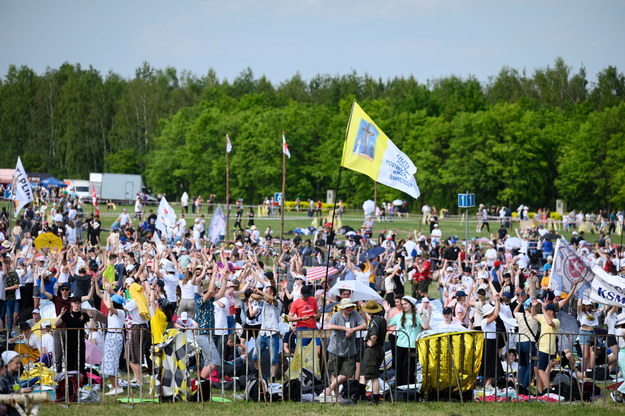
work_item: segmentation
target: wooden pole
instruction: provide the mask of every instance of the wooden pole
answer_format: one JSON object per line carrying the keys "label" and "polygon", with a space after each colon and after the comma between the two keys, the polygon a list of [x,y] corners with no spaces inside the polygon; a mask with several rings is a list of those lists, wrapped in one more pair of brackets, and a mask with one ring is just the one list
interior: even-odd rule
{"label": "wooden pole", "polygon": [[230,199],[229,178],[229,150],[228,145],[229,141],[229,137],[230,136],[226,135],[227,142],[226,147],[226,223],[225,242],[227,242],[229,237],[229,218],[230,210],[229,203]]}
{"label": "wooden pole", "polygon": [[377,181],[374,180],[374,203],[377,208]]}
{"label": "wooden pole", "polygon": [[[282,246],[284,233],[284,222],[285,200],[286,176],[286,155],[283,147],[282,156],[282,186],[281,190],[282,194],[280,203],[281,219],[280,243],[280,250],[282,250]],[[285,132],[283,129],[282,135],[285,136]]]}
{"label": "wooden pole", "polygon": [[[336,233],[339,230],[334,231],[335,216],[336,210],[337,201],[339,198],[340,181],[343,168],[342,163],[339,170],[335,191],[335,196],[333,208],[332,213],[332,228],[330,233],[333,238],[328,245],[328,252],[326,260],[326,272],[325,277],[326,283],[328,279],[329,265],[329,259],[332,254],[333,248],[335,244],[336,237]],[[325,310],[327,291],[327,284],[324,286],[322,306],[323,305],[321,320],[322,325],[322,329],[324,328]],[[345,140],[346,141],[350,126],[354,108],[355,100],[354,98],[346,131]]]}

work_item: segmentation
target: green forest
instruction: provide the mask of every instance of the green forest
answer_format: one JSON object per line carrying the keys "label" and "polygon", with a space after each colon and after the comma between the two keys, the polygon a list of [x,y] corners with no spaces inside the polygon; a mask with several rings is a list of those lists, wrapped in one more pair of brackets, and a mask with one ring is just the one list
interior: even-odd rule
{"label": "green forest", "polygon": [[[393,141],[415,163],[421,196],[412,209],[424,203],[455,207],[457,192],[474,191],[478,203],[555,208],[555,199],[564,199],[569,207],[586,210],[621,209],[625,206],[625,76],[614,67],[608,67],[589,80],[583,67],[575,70],[558,57],[553,63],[529,72],[505,66],[483,83],[473,77],[449,76],[428,81],[399,76],[385,81],[355,72],[343,75],[318,75],[307,81],[298,74],[278,85],[246,68],[232,81],[221,79],[212,69],[202,76],[168,67],[160,70],[145,62],[131,79],[68,63],[39,74],[26,66],[12,66],[0,81],[0,168],[14,168],[18,154],[29,172],[47,172],[59,178],[88,178],[89,172],[140,173],[153,193],[166,193],[172,200],[187,190],[190,196],[216,194],[218,200],[225,200],[225,137],[228,133],[234,150],[230,153],[231,196],[253,204],[281,189],[281,133],[284,129],[292,157],[287,162],[287,200],[324,198],[326,191],[336,186],[345,131],[354,98]],[[373,195],[373,181],[361,174],[343,170],[338,198],[358,205]],[[378,200],[407,199],[400,191],[379,185]]]}

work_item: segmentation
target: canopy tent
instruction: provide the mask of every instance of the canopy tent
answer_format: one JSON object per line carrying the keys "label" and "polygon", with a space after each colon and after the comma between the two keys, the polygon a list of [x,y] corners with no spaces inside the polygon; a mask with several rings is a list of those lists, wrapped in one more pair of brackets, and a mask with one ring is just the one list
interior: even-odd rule
{"label": "canopy tent", "polygon": [[40,182],[41,186],[48,188],[52,188],[67,187],[67,185],[63,182],[53,177],[50,177],[45,179]]}

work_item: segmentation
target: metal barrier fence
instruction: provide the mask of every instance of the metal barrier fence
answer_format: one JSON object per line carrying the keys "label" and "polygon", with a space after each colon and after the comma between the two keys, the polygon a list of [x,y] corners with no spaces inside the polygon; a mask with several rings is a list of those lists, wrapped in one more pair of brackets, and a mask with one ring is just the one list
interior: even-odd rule
{"label": "metal barrier fence", "polygon": [[[162,343],[153,345],[150,329],[146,326],[129,328],[100,328],[105,333],[104,350],[100,361],[90,341],[82,337],[89,329],[54,329],[54,336],[62,350],[45,360],[28,343],[6,331],[2,335],[2,351],[14,350],[21,354],[22,362],[30,380],[38,378],[32,385],[49,383],[52,376],[46,365],[36,363],[45,362],[58,371],[56,381],[64,386],[63,394],[57,401],[68,403],[77,399],[72,389],[72,371],[79,370],[84,376],[80,384],[93,390],[90,400],[102,400],[116,386],[127,385],[123,393],[111,395],[131,403],[149,400],[169,401],[192,400],[247,400],[271,402],[284,399],[314,401],[320,391],[328,387],[332,375],[328,367],[327,349],[331,331],[313,330],[294,330],[287,334],[255,328],[201,328],[168,330]],[[468,331],[444,333],[425,331],[412,348],[400,348],[395,341],[399,335],[410,337],[405,331],[390,331],[380,375],[380,395],[390,402],[401,400],[495,401],[510,400],[543,400],[534,392],[530,395],[531,381],[538,388],[548,389],[555,401],[596,400],[601,396],[606,400],[609,386],[614,384],[608,368],[614,364],[606,351],[615,340],[602,333],[572,333],[542,334],[538,341],[521,337],[518,333]],[[363,399],[363,392],[353,380],[358,380],[359,367],[356,363],[356,374],[346,382],[340,394],[337,388],[335,397]],[[518,370],[501,366],[501,356],[513,349],[517,351]],[[576,342],[579,338],[582,346],[582,371],[588,367],[588,372],[580,375],[573,363],[576,359]],[[364,350],[364,334],[356,334],[357,355],[352,357],[358,363],[362,361]],[[554,356],[541,357],[540,353],[548,344],[557,345]],[[116,360],[114,367],[126,370],[107,375],[106,360]],[[246,345],[236,342],[234,335],[245,337]],[[321,401],[337,401],[331,394]],[[114,342],[122,342],[119,349],[112,347]],[[406,384],[396,381],[400,376],[406,380]],[[120,357],[115,355],[117,350],[124,350]],[[547,386],[543,386],[546,372]]]}

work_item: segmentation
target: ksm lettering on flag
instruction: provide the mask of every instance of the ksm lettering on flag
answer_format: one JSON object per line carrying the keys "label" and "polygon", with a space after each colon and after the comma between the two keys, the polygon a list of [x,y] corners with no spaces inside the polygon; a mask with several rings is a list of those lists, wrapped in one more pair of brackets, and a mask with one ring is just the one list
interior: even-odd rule
{"label": "ksm lettering on flag", "polygon": [[605,272],[601,267],[594,265],[591,269],[595,276],[592,282],[589,297],[591,301],[610,306],[616,306],[621,308],[625,307],[625,280],[623,277],[611,275]]}
{"label": "ksm lettering on flag", "polygon": [[155,227],[163,233],[166,237],[170,237],[174,228],[176,220],[176,215],[172,207],[167,201],[165,197],[161,198],[157,214],[157,219],[155,223]]}
{"label": "ksm lettering on flag", "polygon": [[586,260],[575,251],[575,248],[560,238],[557,242],[554,254],[554,260],[552,268],[550,286],[552,289],[556,289],[568,294],[571,290],[574,283],[577,282],[576,292],[584,288],[593,281],[595,276]]}
{"label": "ksm lettering on flag", "polygon": [[20,157],[18,157],[11,189],[13,206],[14,208],[14,217],[17,218],[22,208],[34,200],[32,189],[25,170],[22,164]]}
{"label": "ksm lettering on flag", "polygon": [[354,100],[348,127],[342,155],[341,165],[364,174],[378,182],[402,191],[416,199],[421,194],[414,177],[418,170],[409,157],[399,150],[394,144]]}
{"label": "ksm lettering on flag", "polygon": [[220,204],[219,203],[212,217],[211,222],[209,228],[209,235],[211,240],[213,244],[217,244],[220,240],[221,236],[226,234],[226,225],[227,219],[225,214],[224,214]]}

